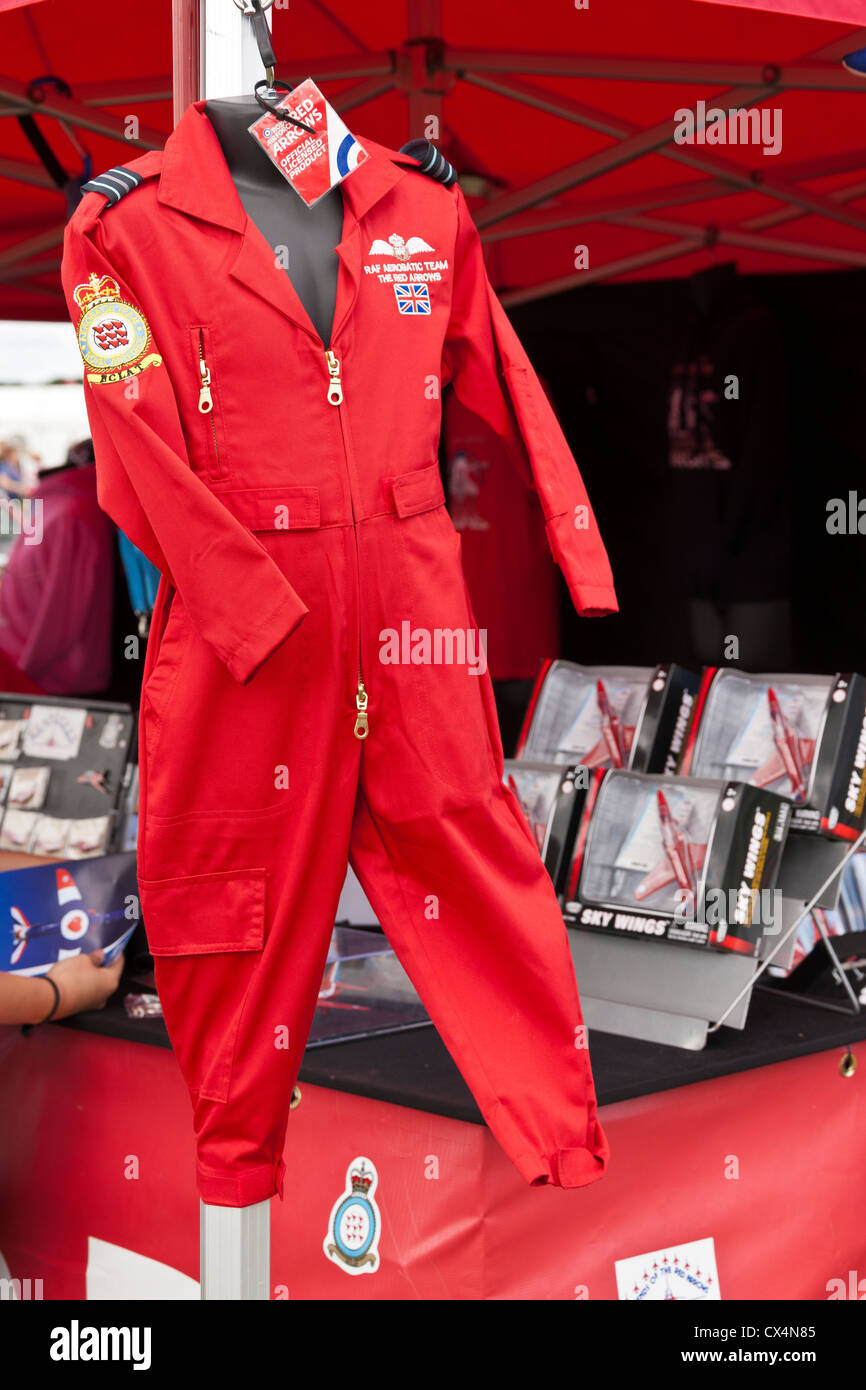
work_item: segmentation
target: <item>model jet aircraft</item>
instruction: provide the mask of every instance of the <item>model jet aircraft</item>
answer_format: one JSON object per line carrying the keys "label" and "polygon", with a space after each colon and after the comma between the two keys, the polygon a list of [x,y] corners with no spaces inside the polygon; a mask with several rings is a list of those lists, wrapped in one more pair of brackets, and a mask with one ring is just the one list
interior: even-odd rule
{"label": "model jet aircraft", "polygon": [[516,797],[530,828],[539,850],[543,855],[551,806],[550,799],[542,787],[530,806],[523,795],[522,796],[514,776],[509,773],[506,784]]}
{"label": "model jet aircraft", "polygon": [[602,737],[580,760],[583,765],[590,768],[609,765],[618,768],[625,767],[635,732],[635,726],[623,725],[610,700],[603,682],[600,678],[596,684],[596,696],[600,716]]}
{"label": "model jet aircraft", "polygon": [[111,775],[110,769],[101,773],[95,770],[87,771],[78,776],[76,780],[78,783],[90,785],[96,790],[105,794],[110,794],[111,789],[109,785]]}
{"label": "model jet aircraft", "polygon": [[707,845],[687,841],[680,826],[673,815],[663,791],[659,789],[656,794],[663,852],[663,857],[657,865],[647,873],[635,889],[634,898],[639,902],[671,883],[675,881],[693,904],[696,898],[696,877],[703,865],[706,854]]}
{"label": "model jet aircraft", "polygon": [[776,751],[758,768],[751,780],[759,787],[765,787],[786,776],[791,784],[791,794],[794,800],[801,801],[807,796],[808,772],[815,750],[815,740],[799,737],[783,713],[775,692],[771,686],[766,692]]}

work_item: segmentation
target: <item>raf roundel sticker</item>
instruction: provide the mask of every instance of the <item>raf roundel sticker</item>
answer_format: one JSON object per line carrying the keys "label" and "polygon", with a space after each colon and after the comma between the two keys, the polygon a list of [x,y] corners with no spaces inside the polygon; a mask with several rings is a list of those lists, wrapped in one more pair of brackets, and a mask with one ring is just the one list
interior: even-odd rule
{"label": "raf roundel sticker", "polygon": [[154,345],[147,321],[138,309],[121,298],[117,283],[107,276],[101,278],[93,274],[87,282],[74,288],[73,297],[83,313],[78,325],[78,344],[85,366],[93,369],[86,374],[87,381],[93,385],[123,380],[136,375],[151,366],[162,365],[162,356],[150,350]]}
{"label": "raf roundel sticker", "polygon": [[324,1252],[329,1261],[339,1265],[347,1273],[353,1275],[376,1272],[379,1265],[378,1244],[381,1222],[374,1196],[378,1180],[377,1170],[369,1158],[358,1157],[348,1166],[344,1190],[331,1209],[328,1233],[323,1243]]}
{"label": "raf roundel sticker", "polygon": [[82,908],[74,908],[63,915],[60,925],[62,936],[68,940],[76,941],[86,934],[89,926],[89,916]]}
{"label": "raf roundel sticker", "polygon": [[352,171],[363,161],[361,157],[365,155],[363,148],[351,133],[347,133],[337,148],[336,159],[337,168],[341,178],[345,178]]}

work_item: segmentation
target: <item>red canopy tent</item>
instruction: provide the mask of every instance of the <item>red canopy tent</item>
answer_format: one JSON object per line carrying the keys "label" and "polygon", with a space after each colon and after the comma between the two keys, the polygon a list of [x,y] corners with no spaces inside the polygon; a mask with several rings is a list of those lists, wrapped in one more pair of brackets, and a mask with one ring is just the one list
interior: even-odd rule
{"label": "red canopy tent", "polygon": [[[866,17],[865,0],[761,0],[735,6],[703,0],[667,0],[663,8],[632,0],[578,8],[576,0],[545,8],[542,23],[530,8],[491,0],[384,0],[362,11],[339,0],[294,0],[290,8],[274,8],[274,43],[282,79],[314,75],[357,131],[392,146],[430,130],[457,167],[490,251],[490,271],[506,302],[514,303],[600,280],[691,274],[722,253],[745,273],[866,265],[866,82],[842,68],[841,57],[866,43],[866,28],[801,16],[816,12]],[[68,174],[80,174],[85,146],[95,173],[161,144],[172,126],[172,29],[189,38],[198,13],[198,0],[152,0],[145,10],[95,7],[72,0],[41,0],[31,5],[0,2],[0,40],[6,68],[0,82],[0,172],[0,317],[65,318],[58,273],[65,200],[17,119],[31,114]],[[756,145],[675,144],[675,111],[701,102],[723,110],[758,106],[782,112],[782,149],[775,157]],[[175,48],[179,86],[192,47]],[[575,269],[575,247],[587,246],[588,268]]]}

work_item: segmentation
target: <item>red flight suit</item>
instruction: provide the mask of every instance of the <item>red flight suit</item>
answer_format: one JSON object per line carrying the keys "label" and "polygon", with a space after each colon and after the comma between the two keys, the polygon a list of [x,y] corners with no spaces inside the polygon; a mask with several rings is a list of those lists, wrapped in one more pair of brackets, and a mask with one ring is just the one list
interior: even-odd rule
{"label": "red flight suit", "polygon": [[[501,786],[502,752],[490,682],[455,646],[424,647],[423,632],[475,632],[460,564],[460,540],[446,512],[437,461],[442,386],[450,380],[465,403],[517,446],[539,494],[550,542],[581,612],[597,614],[616,608],[609,565],[577,470],[538,382],[485,276],[480,243],[461,194],[423,175],[416,161],[364,140],[370,158],[346,179],[336,310],[330,346],[325,350],[278,259],[243,208],[201,101],[188,109],[165,148],[131,164],[138,187],[114,205],[96,191],[85,196],[67,230],[62,278],[85,361],[85,385],[104,509],[163,573],[145,666],[141,716],[140,896],[167,1026],[193,1102],[200,1194],[209,1203],[244,1206],[281,1191],[288,1104],[314,1010],[348,858],[494,1135],[527,1181],[580,1187],[600,1176],[607,1161],[564,924],[554,893],[514,796]],[[386,634],[422,634],[415,661],[396,661]]]}

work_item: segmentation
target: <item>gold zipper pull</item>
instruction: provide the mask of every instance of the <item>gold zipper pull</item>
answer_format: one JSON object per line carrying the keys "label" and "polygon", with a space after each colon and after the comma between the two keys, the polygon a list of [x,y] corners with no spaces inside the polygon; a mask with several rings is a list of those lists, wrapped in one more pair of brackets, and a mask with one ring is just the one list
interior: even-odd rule
{"label": "gold zipper pull", "polygon": [[211,390],[211,376],[203,355],[199,362],[201,379],[198,408],[200,413],[209,414],[213,409],[213,400]]}
{"label": "gold zipper pull", "polygon": [[340,375],[340,362],[332,350],[326,350],[325,353],[327,366],[329,374],[329,383],[327,395],[328,402],[334,406],[339,406],[343,400],[343,393]]}
{"label": "gold zipper pull", "polygon": [[369,732],[368,715],[367,711],[369,698],[363,681],[359,675],[356,697],[357,716],[354,727],[354,736],[360,740],[367,739]]}

